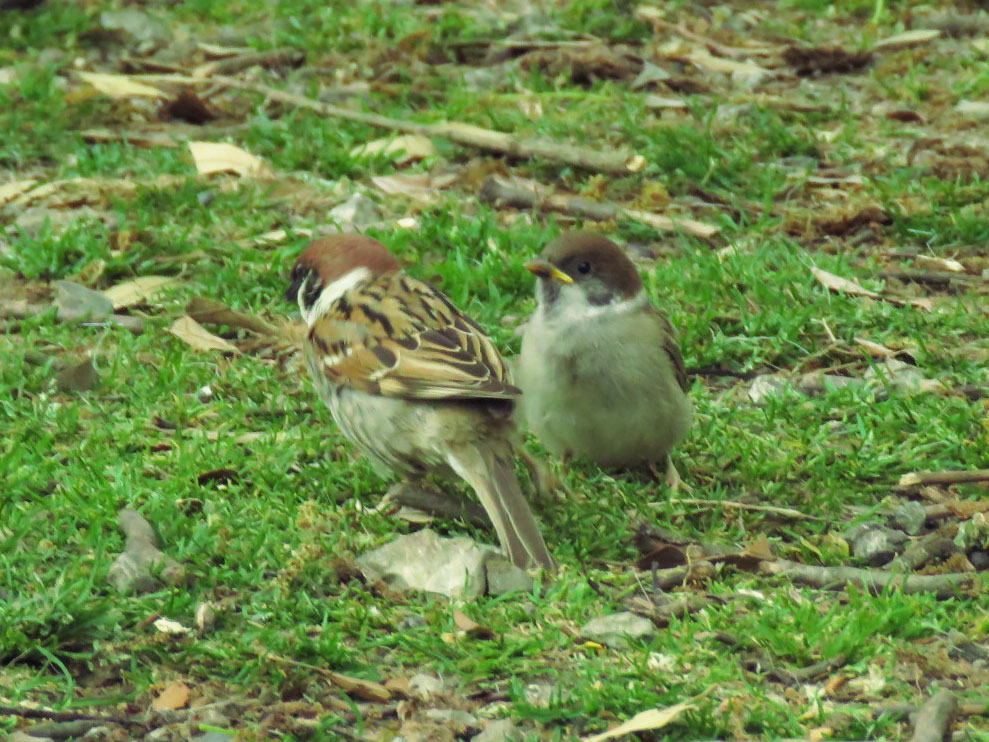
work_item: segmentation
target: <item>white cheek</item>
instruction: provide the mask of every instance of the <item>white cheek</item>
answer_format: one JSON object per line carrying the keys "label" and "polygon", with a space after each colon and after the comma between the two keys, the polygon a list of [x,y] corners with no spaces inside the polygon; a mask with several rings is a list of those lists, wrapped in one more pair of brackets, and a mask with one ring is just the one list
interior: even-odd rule
{"label": "white cheek", "polygon": [[370,278],[372,272],[366,267],[360,267],[352,270],[324,287],[319,297],[310,309],[306,309],[302,300],[305,285],[300,289],[299,302],[303,318],[309,326],[329,312],[336,301],[352,288]]}

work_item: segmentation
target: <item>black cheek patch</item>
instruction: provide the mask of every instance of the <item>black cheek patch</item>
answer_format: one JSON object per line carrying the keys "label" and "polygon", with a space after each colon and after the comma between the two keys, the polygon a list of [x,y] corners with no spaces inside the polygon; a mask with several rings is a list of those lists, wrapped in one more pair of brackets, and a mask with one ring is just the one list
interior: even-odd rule
{"label": "black cheek patch", "polygon": [[304,282],[304,290],[302,296],[304,305],[307,309],[311,309],[317,302],[321,294],[322,288],[322,284],[316,277],[314,273],[311,273]]}
{"label": "black cheek patch", "polygon": [[299,291],[302,287],[308,276],[309,272],[299,266],[295,266],[290,275],[290,282],[285,292],[284,296],[286,300],[293,303],[297,303]]}

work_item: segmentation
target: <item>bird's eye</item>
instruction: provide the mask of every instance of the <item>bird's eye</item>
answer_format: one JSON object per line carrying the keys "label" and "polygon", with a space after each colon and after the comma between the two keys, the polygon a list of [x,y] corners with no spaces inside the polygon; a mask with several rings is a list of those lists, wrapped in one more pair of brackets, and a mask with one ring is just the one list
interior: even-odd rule
{"label": "bird's eye", "polygon": [[591,272],[591,264],[587,261],[582,261],[576,265],[577,271],[581,274],[587,274]]}

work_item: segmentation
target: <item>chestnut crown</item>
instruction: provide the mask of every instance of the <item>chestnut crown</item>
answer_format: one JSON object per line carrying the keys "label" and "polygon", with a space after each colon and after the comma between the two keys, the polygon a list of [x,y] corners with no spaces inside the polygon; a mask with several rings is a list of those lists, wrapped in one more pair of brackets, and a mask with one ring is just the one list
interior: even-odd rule
{"label": "chestnut crown", "polygon": [[365,269],[368,277],[399,271],[401,267],[399,262],[381,242],[361,235],[342,234],[316,239],[305,248],[296,260],[290,275],[290,283],[286,291],[286,299],[299,302],[301,307],[310,308],[315,304],[324,288],[360,269]]}

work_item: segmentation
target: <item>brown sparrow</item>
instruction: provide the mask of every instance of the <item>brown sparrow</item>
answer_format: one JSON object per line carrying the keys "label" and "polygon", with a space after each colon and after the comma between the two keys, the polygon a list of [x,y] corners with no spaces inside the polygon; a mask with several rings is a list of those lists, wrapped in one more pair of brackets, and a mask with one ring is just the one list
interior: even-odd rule
{"label": "brown sparrow", "polygon": [[476,491],[511,561],[522,568],[534,564],[551,569],[554,563],[513,471],[513,409],[521,391],[509,383],[506,366],[499,352],[478,325],[454,306],[442,292],[403,273],[397,259],[379,241],[356,235],[338,235],[313,241],[300,255],[292,271],[288,295],[297,301],[309,330],[305,346],[308,365],[317,390],[345,436],[373,459],[410,481],[420,480],[429,473],[459,476]]}
{"label": "brown sparrow", "polygon": [[604,467],[666,466],[666,482],[675,488],[681,481],[669,455],[671,448],[685,436],[691,422],[692,406],[687,396],[688,383],[682,358],[671,323],[650,301],[635,266],[617,245],[597,233],[578,231],[566,233],[548,245],[539,257],[525,266],[538,277],[537,291],[538,307],[524,329],[516,376],[523,393],[520,406],[524,421],[550,452],[563,457],[582,456]]}

